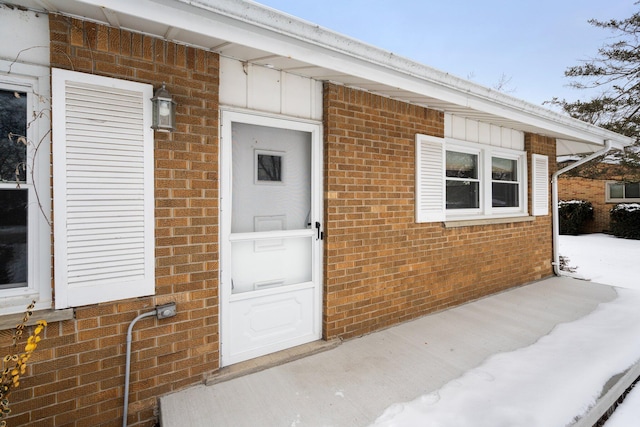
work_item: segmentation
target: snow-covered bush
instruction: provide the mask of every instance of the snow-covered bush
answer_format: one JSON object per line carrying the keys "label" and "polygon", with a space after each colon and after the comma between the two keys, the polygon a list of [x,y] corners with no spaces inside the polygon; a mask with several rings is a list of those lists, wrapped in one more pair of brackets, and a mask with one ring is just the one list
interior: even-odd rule
{"label": "snow-covered bush", "polygon": [[571,235],[578,235],[585,221],[593,218],[593,208],[590,202],[582,200],[563,200],[558,203],[559,218],[560,234]]}
{"label": "snow-covered bush", "polygon": [[618,237],[640,240],[640,204],[636,203],[632,203],[630,204],[618,204],[610,211],[611,229],[612,234]]}

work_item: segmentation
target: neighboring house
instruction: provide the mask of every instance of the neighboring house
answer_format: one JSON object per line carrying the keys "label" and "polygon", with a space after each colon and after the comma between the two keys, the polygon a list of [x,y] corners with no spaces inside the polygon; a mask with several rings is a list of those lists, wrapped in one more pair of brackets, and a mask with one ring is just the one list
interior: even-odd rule
{"label": "neighboring house", "polygon": [[[27,133],[29,147],[2,138],[2,154],[11,148],[29,167],[17,186],[10,166],[2,170],[0,227],[5,275],[0,291],[0,323],[10,330],[31,298],[38,302],[33,318],[49,319],[49,327],[18,390],[13,395],[13,425],[118,426],[123,414],[127,329],[133,330],[128,417],[129,425],[154,425],[159,395],[197,384],[222,367],[312,341],[350,338],[552,275],[552,224],[549,183],[557,155],[598,151],[608,139],[618,148],[632,142],[627,138],[510,97],[250,2],[214,0],[13,0],[29,10],[0,3],[0,112],[12,115],[14,133]],[[176,101],[176,131],[152,132],[151,97],[164,84]],[[175,301],[178,315],[166,319],[146,318],[133,325],[133,319]]]}
{"label": "neighboring house", "polygon": [[[605,161],[590,164],[575,169],[559,178],[558,183],[558,194],[560,200],[584,200],[589,202],[593,205],[594,218],[583,225],[582,231],[586,233],[601,233],[610,231],[610,210],[619,203],[640,203],[640,168]],[[571,163],[570,161],[563,161],[558,164],[559,169]]]}

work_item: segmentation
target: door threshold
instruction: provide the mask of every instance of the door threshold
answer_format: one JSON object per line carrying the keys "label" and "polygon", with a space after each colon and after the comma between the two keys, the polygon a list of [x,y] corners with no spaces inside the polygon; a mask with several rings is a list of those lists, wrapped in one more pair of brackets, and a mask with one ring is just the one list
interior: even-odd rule
{"label": "door threshold", "polygon": [[305,357],[332,349],[341,344],[342,340],[338,339],[333,339],[329,341],[320,340],[297,346],[287,349],[221,368],[205,380],[205,385],[211,385],[254,373],[293,361]]}

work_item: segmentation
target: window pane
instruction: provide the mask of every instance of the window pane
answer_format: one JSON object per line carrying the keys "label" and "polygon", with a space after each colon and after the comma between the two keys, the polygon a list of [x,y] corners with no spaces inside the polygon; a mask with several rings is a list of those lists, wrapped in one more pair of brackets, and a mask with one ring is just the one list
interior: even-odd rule
{"label": "window pane", "polygon": [[27,217],[28,195],[27,190],[9,189],[11,190],[0,190],[0,288],[26,287],[27,283]]}
{"label": "window pane", "polygon": [[499,181],[507,181],[516,182],[518,181],[517,172],[517,160],[498,158],[493,156],[492,161],[492,179]]}
{"label": "window pane", "polygon": [[281,156],[261,154],[257,154],[257,177],[258,181],[269,181],[282,182],[282,177],[281,169],[282,167]]}
{"label": "window pane", "polygon": [[446,185],[446,209],[464,209],[479,208],[479,183],[472,181],[455,181],[447,180]]}
{"label": "window pane", "polygon": [[609,197],[612,198],[618,198],[620,199],[624,197],[624,186],[623,184],[615,183],[610,183],[609,186]]}
{"label": "window pane", "polygon": [[510,183],[494,182],[492,185],[492,207],[519,207],[519,185]]}
{"label": "window pane", "polygon": [[27,126],[27,98],[25,93],[4,90],[0,90],[0,152],[3,154],[0,157],[0,181],[16,181],[16,178],[22,182],[26,181],[26,174],[25,170],[26,160],[26,146],[23,139],[19,140],[17,138],[26,136]]}
{"label": "window pane", "polygon": [[640,184],[638,183],[628,183],[626,184],[625,185],[625,192],[624,197],[629,199],[632,198],[640,198]]}
{"label": "window pane", "polygon": [[478,169],[477,165],[478,161],[478,156],[473,154],[463,153],[451,151],[446,151],[446,176],[448,177],[468,179],[478,179]]}

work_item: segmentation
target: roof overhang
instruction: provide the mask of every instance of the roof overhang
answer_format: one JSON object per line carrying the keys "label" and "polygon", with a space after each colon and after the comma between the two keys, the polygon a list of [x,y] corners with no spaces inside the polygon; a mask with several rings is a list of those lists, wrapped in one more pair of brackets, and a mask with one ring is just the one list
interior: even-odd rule
{"label": "roof overhang", "polygon": [[298,75],[358,88],[387,97],[434,109],[459,116],[523,131],[558,138],[557,155],[589,153],[600,150],[608,139],[616,149],[632,144],[632,139],[569,117],[454,76],[253,2],[232,0],[111,0],[107,3],[102,0],[11,0],[7,2],[38,10],[60,13],[203,48],[234,59],[281,70]]}

